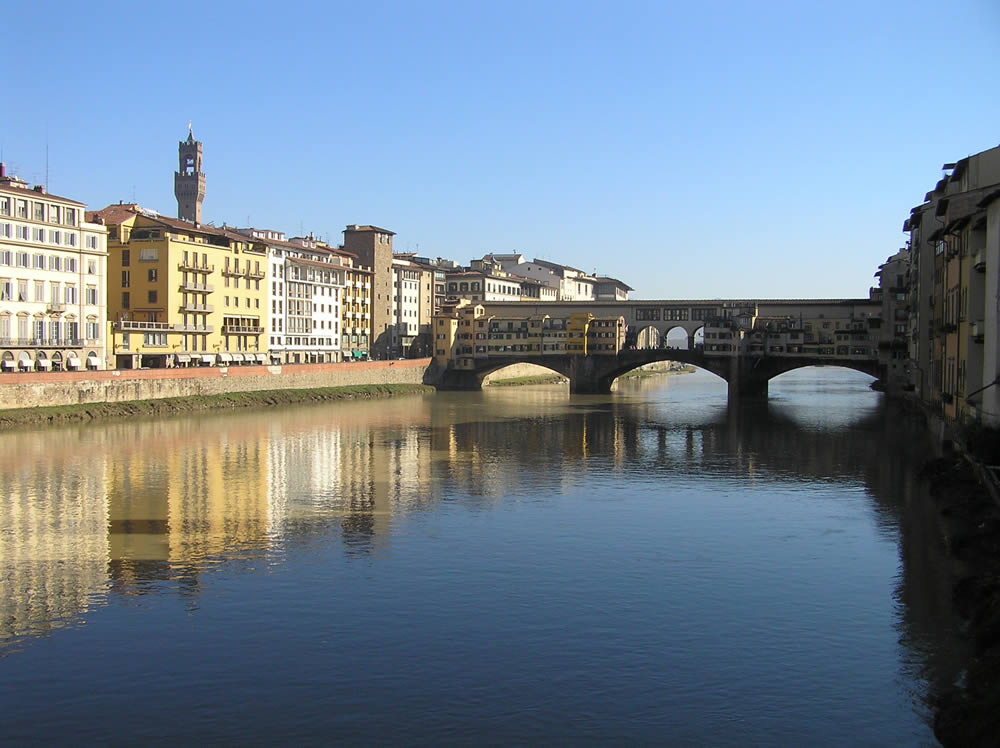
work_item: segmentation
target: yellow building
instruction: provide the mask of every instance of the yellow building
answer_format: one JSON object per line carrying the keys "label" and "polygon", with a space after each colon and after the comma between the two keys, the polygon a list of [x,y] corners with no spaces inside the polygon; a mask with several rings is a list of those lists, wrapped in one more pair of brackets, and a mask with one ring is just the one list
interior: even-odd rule
{"label": "yellow building", "polygon": [[268,319],[267,242],[227,230],[199,225],[145,211],[134,205],[110,206],[93,214],[109,226],[108,295],[108,316],[111,323],[110,354],[116,368],[163,367],[201,365],[262,364],[266,362]]}
{"label": "yellow building", "polygon": [[616,317],[609,317],[593,318],[590,322],[587,332],[587,352],[592,355],[617,355],[625,345],[625,318],[620,315]]}
{"label": "yellow building", "polygon": [[371,328],[371,299],[373,280],[373,272],[370,268],[361,267],[353,253],[342,252],[347,267],[345,273],[345,283],[341,305],[342,324],[341,329],[341,347],[343,360],[368,358],[370,350]]}
{"label": "yellow building", "polygon": [[593,318],[593,314],[581,312],[571,313],[568,319],[566,329],[566,353],[570,355],[587,355],[588,330],[590,322]]}

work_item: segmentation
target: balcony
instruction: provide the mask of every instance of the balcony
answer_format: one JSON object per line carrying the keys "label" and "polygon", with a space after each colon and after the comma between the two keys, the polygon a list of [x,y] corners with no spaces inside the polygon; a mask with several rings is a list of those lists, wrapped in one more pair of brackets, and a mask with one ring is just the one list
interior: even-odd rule
{"label": "balcony", "polygon": [[50,314],[59,313],[65,312],[67,306],[63,303],[52,302],[47,304],[46,309],[46,313]]}
{"label": "balcony", "polygon": [[214,291],[214,286],[202,283],[202,284],[192,281],[188,281],[180,283],[180,289],[184,291],[202,293],[210,293]]}
{"label": "balcony", "polygon": [[[225,276],[239,277],[260,280],[266,277],[266,270],[253,270],[249,268],[245,268],[240,270],[231,268],[225,268],[221,273]],[[292,281],[299,281],[305,279],[297,279],[289,277],[285,280]]]}
{"label": "balcony", "polygon": [[0,347],[41,348],[54,347],[77,348],[82,347],[84,341],[80,338],[64,337],[38,337],[16,338],[0,338]]}
{"label": "balcony", "polygon": [[195,262],[182,260],[178,264],[178,270],[183,271],[209,274],[214,271],[214,265],[201,264],[201,265]]}
{"label": "balcony", "polygon": [[261,326],[251,325],[223,325],[222,330],[222,334],[255,335],[263,334],[264,330]]}
{"label": "balcony", "polygon": [[181,332],[211,333],[214,328],[210,325],[203,325],[175,323],[134,320],[122,320],[113,323],[113,330],[117,332],[137,332],[158,331]]}
{"label": "balcony", "polygon": [[185,303],[180,306],[180,310],[183,312],[210,313],[214,311],[214,305],[191,303]]}

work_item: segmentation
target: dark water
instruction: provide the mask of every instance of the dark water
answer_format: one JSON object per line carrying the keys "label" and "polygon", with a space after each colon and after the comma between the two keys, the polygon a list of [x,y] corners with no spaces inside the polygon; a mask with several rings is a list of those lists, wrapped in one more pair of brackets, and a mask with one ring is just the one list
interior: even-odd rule
{"label": "dark water", "polygon": [[680,745],[934,745],[925,702],[959,675],[964,653],[957,641],[944,560],[930,505],[913,467],[921,457],[918,434],[853,372],[819,368],[773,380],[769,403],[729,409],[723,384],[706,373],[633,380],[609,397],[571,397],[560,387],[508,388],[380,402],[99,425],[0,436],[0,741],[7,743],[248,744],[654,743]]}

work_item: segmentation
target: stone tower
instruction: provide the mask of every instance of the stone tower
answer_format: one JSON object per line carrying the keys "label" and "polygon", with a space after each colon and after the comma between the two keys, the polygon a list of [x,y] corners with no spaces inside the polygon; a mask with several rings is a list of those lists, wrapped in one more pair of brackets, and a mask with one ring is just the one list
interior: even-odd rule
{"label": "stone tower", "polygon": [[202,171],[202,143],[194,140],[192,128],[189,122],[189,132],[187,140],[179,142],[179,171],[175,173],[174,190],[178,205],[178,218],[197,224],[202,223],[202,205],[205,195],[205,175]]}

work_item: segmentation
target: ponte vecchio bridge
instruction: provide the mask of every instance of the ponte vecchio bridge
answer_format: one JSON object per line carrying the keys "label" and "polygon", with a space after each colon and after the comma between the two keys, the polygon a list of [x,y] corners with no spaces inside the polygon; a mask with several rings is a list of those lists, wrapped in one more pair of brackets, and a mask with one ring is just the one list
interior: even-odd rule
{"label": "ponte vecchio bridge", "polygon": [[[708,370],[727,381],[730,399],[767,396],[768,380],[783,373],[807,366],[842,366],[883,379],[885,365],[879,361],[879,351],[892,336],[891,321],[883,328],[881,301],[870,299],[776,300],[638,300],[619,302],[472,302],[465,312],[470,321],[459,321],[452,347],[446,357],[435,340],[438,389],[479,389],[486,375],[512,364],[529,363],[543,366],[567,378],[573,393],[609,393],[615,378],[647,363],[673,360]],[[619,346],[590,346],[585,353],[540,342],[558,339],[558,326],[550,323],[589,313],[595,321],[622,317],[625,333]],[[476,316],[467,311],[479,304]]]}

